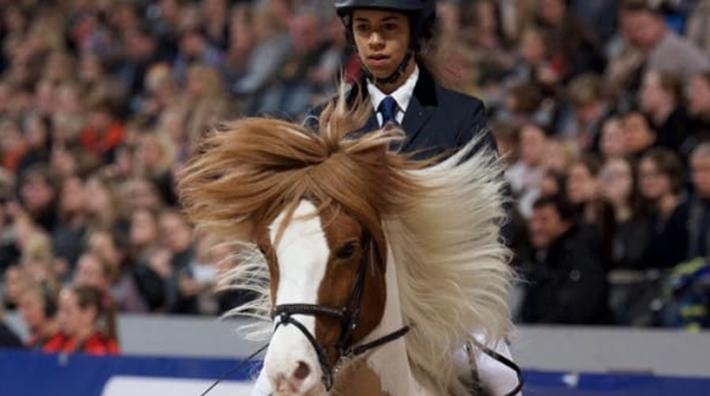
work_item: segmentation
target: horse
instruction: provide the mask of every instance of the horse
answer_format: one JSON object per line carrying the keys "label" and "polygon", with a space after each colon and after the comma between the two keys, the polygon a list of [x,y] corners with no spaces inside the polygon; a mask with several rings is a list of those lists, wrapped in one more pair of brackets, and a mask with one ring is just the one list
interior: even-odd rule
{"label": "horse", "polygon": [[454,356],[470,339],[471,329],[478,329],[486,344],[503,338],[512,327],[507,299],[513,275],[509,265],[510,253],[498,236],[504,219],[501,166],[494,152],[473,141],[449,157],[422,161],[390,149],[404,138],[402,131],[392,126],[366,133],[355,133],[373,112],[365,100],[349,104],[343,91],[324,109],[316,129],[271,118],[244,118],[228,122],[202,139],[196,153],[179,174],[178,191],[184,212],[197,227],[233,242],[237,264],[221,276],[221,283],[256,293],[256,299],[232,310],[231,314],[262,318],[261,325],[247,329],[252,338],[271,338],[263,367],[276,395],[471,395],[470,367]]}

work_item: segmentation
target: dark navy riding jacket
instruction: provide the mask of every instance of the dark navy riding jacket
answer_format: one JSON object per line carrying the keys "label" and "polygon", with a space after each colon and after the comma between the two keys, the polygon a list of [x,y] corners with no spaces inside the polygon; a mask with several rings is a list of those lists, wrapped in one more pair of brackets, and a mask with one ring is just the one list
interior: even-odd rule
{"label": "dark navy riding jacket", "polygon": [[[407,136],[400,150],[407,153],[414,153],[414,158],[422,159],[446,152],[453,153],[457,149],[462,147],[478,135],[482,135],[482,143],[496,150],[495,141],[487,127],[485,109],[483,103],[478,99],[447,89],[436,83],[430,72],[420,66],[420,74],[401,126]],[[365,132],[379,129],[379,125],[374,112],[361,130]],[[317,124],[317,117],[325,106],[319,106],[312,111],[310,117],[306,121],[306,125],[313,127]],[[350,98],[354,99],[358,93],[358,89],[362,89],[367,95],[366,82],[363,80],[350,91]]]}

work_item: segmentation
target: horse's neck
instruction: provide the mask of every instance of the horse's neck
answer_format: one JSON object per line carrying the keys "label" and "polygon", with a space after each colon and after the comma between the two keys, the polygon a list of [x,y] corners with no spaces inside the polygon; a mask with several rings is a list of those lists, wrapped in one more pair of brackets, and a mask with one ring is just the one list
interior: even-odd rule
{"label": "horse's neck", "polygon": [[[348,384],[356,384],[355,388],[345,385],[338,394],[367,394],[377,395],[376,391],[369,393],[362,393],[362,386],[381,388],[379,395],[398,396],[422,396],[427,395],[418,384],[413,375],[409,365],[404,338],[400,338],[375,349],[365,356],[365,365],[357,363],[353,369],[344,371],[343,376],[352,377],[344,381]],[[386,276],[386,286],[387,294],[385,310],[380,324],[364,339],[363,343],[369,342],[387,335],[399,329],[404,325],[401,312],[396,270],[390,254]]]}

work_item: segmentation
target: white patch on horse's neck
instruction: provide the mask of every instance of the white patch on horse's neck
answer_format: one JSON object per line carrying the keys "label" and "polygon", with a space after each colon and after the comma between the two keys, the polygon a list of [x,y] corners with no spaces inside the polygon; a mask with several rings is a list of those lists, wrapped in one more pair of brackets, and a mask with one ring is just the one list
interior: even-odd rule
{"label": "white patch on horse's neck", "polygon": [[[317,209],[310,201],[302,200],[294,211],[292,219],[284,229],[279,243],[275,246],[279,272],[279,281],[275,304],[317,304],[319,287],[325,275],[330,249],[319,217],[314,215]],[[316,353],[302,332],[292,325],[280,326],[273,336],[265,361],[265,368],[272,377],[277,373],[291,373],[296,367],[296,362],[300,360],[307,362],[313,370],[320,372]],[[314,316],[295,315],[291,316],[306,327],[311,334],[315,334],[315,320]],[[270,239],[273,244],[277,234],[285,220],[285,214],[281,213],[269,227]],[[315,375],[315,379],[320,382],[320,375]]]}
{"label": "white patch on horse's neck", "polygon": [[[366,358],[367,363],[379,377],[384,391],[391,396],[407,396],[428,395],[416,381],[410,369],[404,338],[400,338],[374,350]],[[388,248],[387,254],[386,285],[386,303],[381,322],[361,343],[365,343],[387,335],[399,329],[404,325],[402,317],[396,269],[391,252]]]}

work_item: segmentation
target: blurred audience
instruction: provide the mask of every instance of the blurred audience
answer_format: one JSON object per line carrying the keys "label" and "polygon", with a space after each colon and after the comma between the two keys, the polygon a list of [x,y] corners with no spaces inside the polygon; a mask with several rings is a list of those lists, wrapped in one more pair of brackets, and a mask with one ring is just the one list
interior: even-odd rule
{"label": "blurred audience", "polygon": [[[216,291],[215,277],[229,265],[230,246],[194,231],[181,214],[175,190],[175,174],[196,149],[199,137],[222,121],[243,116],[266,115],[300,121],[308,109],[332,95],[340,74],[352,82],[361,74],[358,58],[348,44],[331,0],[161,1],[154,0],[82,2],[24,0],[0,5],[0,287],[5,308],[19,308],[32,336],[26,345],[45,350],[85,350],[116,352],[115,336],[100,324],[108,311],[217,315],[249,299],[249,294]],[[710,170],[710,42],[707,38],[709,1],[596,0],[441,1],[437,5],[439,42],[430,49],[436,72],[449,86],[484,99],[514,197],[515,266],[531,276],[523,285],[523,320],[539,323],[662,325],[683,326],[684,321],[660,321],[658,302],[674,303],[664,292],[680,267],[693,258],[706,262],[710,245],[710,190],[705,179]],[[61,314],[52,320],[54,285],[63,290],[54,302]]]}

